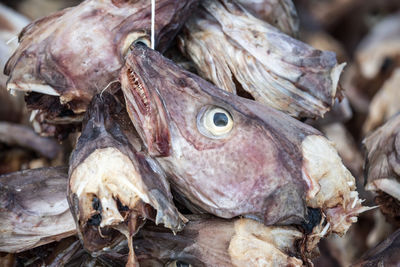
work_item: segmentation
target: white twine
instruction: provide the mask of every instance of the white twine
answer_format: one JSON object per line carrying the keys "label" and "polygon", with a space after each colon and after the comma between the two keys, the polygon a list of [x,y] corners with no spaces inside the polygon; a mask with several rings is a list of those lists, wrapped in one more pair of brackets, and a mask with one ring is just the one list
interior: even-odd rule
{"label": "white twine", "polygon": [[151,0],[151,48],[154,49],[155,45],[155,13],[155,0]]}

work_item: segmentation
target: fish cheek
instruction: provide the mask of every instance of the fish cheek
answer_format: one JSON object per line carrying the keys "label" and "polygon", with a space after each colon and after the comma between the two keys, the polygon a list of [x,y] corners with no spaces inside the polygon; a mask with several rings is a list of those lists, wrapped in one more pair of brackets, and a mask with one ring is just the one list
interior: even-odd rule
{"label": "fish cheek", "polygon": [[265,201],[266,212],[264,214],[264,224],[269,225],[278,224],[283,225],[296,224],[300,224],[304,221],[305,207],[302,195],[298,188],[294,184],[290,183],[277,189],[272,195],[268,197]]}

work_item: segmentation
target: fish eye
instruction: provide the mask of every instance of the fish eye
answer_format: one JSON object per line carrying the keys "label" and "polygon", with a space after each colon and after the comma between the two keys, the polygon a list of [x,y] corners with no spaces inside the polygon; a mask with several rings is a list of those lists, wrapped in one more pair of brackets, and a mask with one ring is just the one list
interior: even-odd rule
{"label": "fish eye", "polygon": [[198,127],[200,131],[208,136],[211,134],[213,138],[214,137],[220,137],[225,135],[231,131],[233,127],[233,119],[228,111],[220,107],[211,107],[200,113],[200,117],[198,120]]}
{"label": "fish eye", "polygon": [[150,41],[146,38],[142,37],[138,39],[133,42],[133,44],[138,45],[143,45],[149,47],[150,47]]}
{"label": "fish eye", "polygon": [[192,265],[185,262],[179,260],[175,260],[175,261],[168,263],[167,267],[192,267]]}
{"label": "fish eye", "polygon": [[122,44],[121,51],[122,55],[124,56],[128,53],[129,49],[132,45],[137,44],[144,45],[149,47],[150,45],[150,40],[148,36],[145,32],[134,32],[129,34],[125,37],[125,39]]}

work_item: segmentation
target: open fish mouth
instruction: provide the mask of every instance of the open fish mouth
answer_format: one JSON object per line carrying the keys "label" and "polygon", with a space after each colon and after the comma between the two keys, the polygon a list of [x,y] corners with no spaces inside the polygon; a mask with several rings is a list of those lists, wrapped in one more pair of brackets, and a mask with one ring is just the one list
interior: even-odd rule
{"label": "open fish mouth", "polygon": [[112,247],[121,241],[121,234],[127,237],[130,252],[129,257],[129,262],[136,262],[134,251],[132,244],[132,238],[144,224],[147,218],[177,233],[182,229],[186,220],[178,211],[172,201],[172,196],[163,170],[142,149],[141,143],[135,135],[135,131],[124,113],[124,108],[117,98],[105,92],[94,97],[85,116],[82,133],[71,156],[69,174],[69,203],[77,225],[78,233],[86,249],[95,255],[100,254],[105,247]]}

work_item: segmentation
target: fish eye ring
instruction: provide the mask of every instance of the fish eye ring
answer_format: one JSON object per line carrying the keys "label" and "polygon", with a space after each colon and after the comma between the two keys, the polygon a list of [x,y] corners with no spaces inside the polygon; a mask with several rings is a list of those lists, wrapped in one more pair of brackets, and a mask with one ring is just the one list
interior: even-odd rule
{"label": "fish eye ring", "polygon": [[215,138],[220,138],[225,136],[232,130],[233,126],[233,121],[232,117],[228,111],[220,107],[215,106],[211,106],[201,110],[198,116],[197,122],[198,128],[200,132],[208,137]]}
{"label": "fish eye ring", "polygon": [[132,32],[126,36],[122,44],[121,48],[121,52],[123,56],[126,56],[132,46],[132,45],[139,44],[144,45],[150,47],[150,40],[148,35],[144,32]]}

